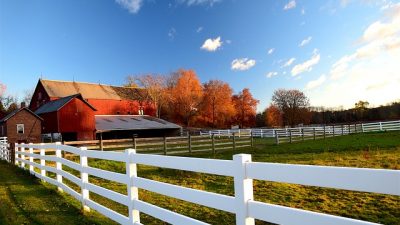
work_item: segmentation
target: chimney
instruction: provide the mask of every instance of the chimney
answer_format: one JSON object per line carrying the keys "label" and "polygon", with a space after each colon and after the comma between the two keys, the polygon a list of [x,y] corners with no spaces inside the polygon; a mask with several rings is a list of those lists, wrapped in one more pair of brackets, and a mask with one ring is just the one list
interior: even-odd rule
{"label": "chimney", "polygon": [[25,108],[26,107],[26,103],[25,102],[21,102],[21,108]]}

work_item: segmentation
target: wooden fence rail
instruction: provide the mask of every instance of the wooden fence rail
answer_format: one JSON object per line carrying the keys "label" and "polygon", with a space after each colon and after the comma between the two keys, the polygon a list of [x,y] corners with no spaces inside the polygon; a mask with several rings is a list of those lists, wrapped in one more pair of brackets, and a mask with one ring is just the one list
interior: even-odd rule
{"label": "wooden fence rail", "polygon": [[123,149],[130,148],[136,149],[139,152],[168,155],[197,152],[213,152],[230,149],[235,150],[239,148],[250,147],[253,145],[252,136],[240,136],[234,135],[228,136],[221,136],[215,137],[212,134],[211,137],[199,136],[175,137],[140,138],[120,139],[107,140],[79,141],[64,142],[63,145],[78,146],[84,146],[90,149],[98,149],[102,150],[107,149],[115,149],[119,148]]}
{"label": "wooden fence rail", "polygon": [[[57,186],[59,190],[68,193],[81,202],[85,210],[93,209],[118,223],[128,225],[140,225],[140,214],[144,213],[171,224],[182,224],[189,225],[206,223],[151,204],[139,199],[138,188],[235,214],[237,225],[254,225],[256,219],[277,224],[324,224],[347,225],[370,225],[374,223],[287,207],[256,201],[253,197],[253,179],[332,188],[396,195],[400,195],[400,170],[353,168],[266,163],[252,162],[251,155],[242,154],[234,155],[232,160],[222,160],[139,154],[133,149],[128,149],[123,152],[88,150],[84,147],[78,148],[58,143],[54,144],[16,144],[15,154],[16,164],[24,169],[29,170],[31,174],[49,183]],[[228,196],[156,181],[137,176],[137,164],[234,177],[234,196]],[[126,173],[119,173],[91,167],[87,164],[88,158],[94,158],[121,162],[126,164]],[[128,215],[123,215],[91,199],[89,193],[94,193],[126,206],[130,209]],[[89,181],[88,176],[94,176],[126,185],[128,191],[126,195],[99,186]],[[80,164],[62,157],[62,152],[68,152],[79,156]],[[67,185],[62,179],[66,179],[80,187],[80,191],[76,191]],[[80,172],[80,176],[78,177],[64,170],[64,165]],[[55,178],[48,177],[47,172],[56,174]],[[39,149],[41,154],[33,153],[35,149]],[[40,164],[34,161],[40,158]],[[55,163],[55,167],[49,166]]]}
{"label": "wooden fence rail", "polygon": [[0,158],[1,160],[5,160],[9,162],[11,162],[11,155],[9,149],[9,144],[7,140],[7,137],[0,137]]}

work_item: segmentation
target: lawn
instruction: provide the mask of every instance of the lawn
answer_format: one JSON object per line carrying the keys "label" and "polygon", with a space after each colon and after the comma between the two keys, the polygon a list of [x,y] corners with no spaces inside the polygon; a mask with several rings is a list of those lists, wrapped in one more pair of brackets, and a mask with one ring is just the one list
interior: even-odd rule
{"label": "lawn", "polygon": [[[400,169],[400,132],[383,132],[381,133],[359,134],[296,143],[276,145],[270,139],[255,139],[255,148],[242,149],[235,152],[230,151],[220,152],[215,155],[210,153],[192,154],[192,157],[231,159],[233,154],[242,153],[252,154],[253,161],[338,166],[344,166],[373,168]],[[400,225],[400,197],[386,195],[312,187],[280,183],[260,181],[254,181],[254,187],[255,199],[260,201],[353,218],[385,224]],[[139,165],[138,172],[139,176],[155,180],[222,194],[233,195],[233,178],[199,173],[172,170]],[[212,224],[234,224],[234,215],[150,192],[139,190],[139,198],[148,202]],[[89,159],[89,166],[125,173],[125,164],[101,160]],[[95,177],[90,177],[90,182],[126,194],[126,187],[116,183],[99,179]],[[91,198],[124,214],[128,213],[126,207],[91,193]],[[79,203],[62,194],[60,202],[76,206],[77,215],[81,215],[78,209]],[[142,213],[141,219],[144,224],[162,224],[164,223]],[[93,221],[111,225],[112,222],[95,214],[89,213]],[[54,189],[47,186],[43,188],[59,198]],[[257,221],[257,224],[266,224],[268,223]],[[73,171],[64,166],[65,170]]]}

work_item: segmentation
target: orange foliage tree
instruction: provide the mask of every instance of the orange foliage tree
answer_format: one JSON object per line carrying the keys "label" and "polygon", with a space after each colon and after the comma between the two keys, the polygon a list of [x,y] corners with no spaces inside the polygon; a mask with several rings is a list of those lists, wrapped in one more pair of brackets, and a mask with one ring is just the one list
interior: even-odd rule
{"label": "orange foliage tree", "polygon": [[219,128],[228,127],[230,124],[231,120],[235,113],[235,111],[232,99],[232,90],[228,83],[218,80],[211,80],[204,84],[204,93],[202,105],[201,110],[201,117],[204,125],[214,127],[212,128],[219,127]]}
{"label": "orange foliage tree", "polygon": [[256,117],[256,108],[259,101],[253,97],[248,88],[244,88],[239,94],[233,96],[232,98],[234,106],[236,110],[234,120],[241,128],[246,127],[250,127],[255,125]]}
{"label": "orange foliage tree", "polygon": [[267,125],[267,126],[274,127],[279,127],[283,125],[283,117],[282,113],[279,108],[274,105],[271,104],[265,111],[265,121]]}
{"label": "orange foliage tree", "polygon": [[174,82],[170,88],[170,100],[172,111],[170,108],[170,113],[174,113],[175,120],[189,127],[198,113],[203,96],[203,91],[202,86],[196,74],[193,70],[185,70],[181,69],[172,77],[176,76]]}

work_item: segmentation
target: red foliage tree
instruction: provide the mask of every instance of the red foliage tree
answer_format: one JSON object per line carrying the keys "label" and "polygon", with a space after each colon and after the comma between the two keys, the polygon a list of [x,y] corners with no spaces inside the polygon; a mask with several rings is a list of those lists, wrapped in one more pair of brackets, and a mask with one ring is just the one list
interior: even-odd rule
{"label": "red foliage tree", "polygon": [[255,125],[256,117],[256,108],[259,101],[253,97],[248,88],[244,88],[239,94],[233,96],[232,98],[235,108],[236,112],[235,115],[234,120],[241,128],[246,127],[250,127]]}

